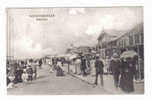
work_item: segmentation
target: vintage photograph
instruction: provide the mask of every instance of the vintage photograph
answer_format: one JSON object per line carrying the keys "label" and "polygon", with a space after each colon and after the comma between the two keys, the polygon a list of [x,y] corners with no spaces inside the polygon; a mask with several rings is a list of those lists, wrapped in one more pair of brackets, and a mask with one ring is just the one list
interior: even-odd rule
{"label": "vintage photograph", "polygon": [[6,83],[7,90],[7,95],[93,95],[116,94],[144,94],[144,31],[143,8],[142,6],[111,6],[107,7],[61,7],[21,8],[6,8],[7,34],[6,32],[7,40],[6,74],[7,84]]}

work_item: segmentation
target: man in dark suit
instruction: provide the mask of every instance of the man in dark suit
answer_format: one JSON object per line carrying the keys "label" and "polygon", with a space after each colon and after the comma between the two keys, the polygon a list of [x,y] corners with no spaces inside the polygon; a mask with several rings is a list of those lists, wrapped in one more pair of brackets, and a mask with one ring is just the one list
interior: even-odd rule
{"label": "man in dark suit", "polygon": [[99,55],[98,57],[97,55],[95,63],[96,73],[95,85],[99,84],[98,83],[98,76],[100,76],[101,84],[101,86],[105,85],[103,83],[103,66],[104,68],[103,62],[99,59]]}
{"label": "man in dark suit", "polygon": [[83,76],[86,76],[87,75],[86,70],[87,66],[86,68],[86,60],[84,56],[82,56],[81,59],[81,69]]}
{"label": "man in dark suit", "polygon": [[41,70],[42,66],[42,59],[40,59],[39,62],[39,67]]}
{"label": "man in dark suit", "polygon": [[118,88],[119,84],[120,68],[120,60],[118,54],[114,53],[114,54],[110,62],[110,67],[112,71],[114,82],[115,87]]}

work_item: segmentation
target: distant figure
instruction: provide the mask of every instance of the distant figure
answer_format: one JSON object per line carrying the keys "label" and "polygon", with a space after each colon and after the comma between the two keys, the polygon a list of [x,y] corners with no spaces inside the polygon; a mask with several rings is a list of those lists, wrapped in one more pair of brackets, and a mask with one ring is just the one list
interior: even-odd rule
{"label": "distant figure", "polygon": [[64,66],[65,58],[63,57],[62,56],[61,61],[62,66]]}
{"label": "distant figure", "polygon": [[53,57],[52,59],[52,65],[56,64],[55,63],[55,59]]}
{"label": "distant figure", "polygon": [[51,59],[48,63],[50,67],[50,68],[49,72],[52,73],[54,72],[54,69],[52,60]]}
{"label": "distant figure", "polygon": [[37,76],[37,67],[35,63],[32,63],[33,76],[33,79],[36,80]]}
{"label": "distant figure", "polygon": [[19,74],[18,71],[19,73],[18,69],[18,65],[15,61],[15,64],[13,64],[13,68],[12,69],[15,77],[14,81],[13,79],[14,84],[18,83],[18,78]]}
{"label": "distant figure", "polygon": [[98,57],[97,55],[95,63],[96,73],[95,85],[99,84],[98,83],[98,77],[100,74],[101,86],[105,85],[103,83],[103,66],[104,68],[103,62],[99,59],[99,55]]}
{"label": "distant figure", "polygon": [[81,69],[83,76],[86,76],[87,75],[86,70],[87,66],[86,65],[86,60],[84,56],[82,56],[81,59]]}
{"label": "distant figure", "polygon": [[75,73],[77,74],[81,74],[80,66],[81,60],[80,59],[76,59],[75,64]]}
{"label": "distant figure", "polygon": [[40,59],[39,62],[39,67],[41,70],[42,66],[42,59]]}
{"label": "distant figure", "polygon": [[86,70],[87,74],[90,74],[91,73],[91,69],[90,60],[89,58],[86,59],[87,71]]}
{"label": "distant figure", "polygon": [[8,85],[7,83],[7,88],[13,88],[14,86],[14,82],[15,76],[13,71],[11,69],[8,73],[8,76],[7,74],[9,81]]}
{"label": "distant figure", "polygon": [[23,70],[22,79],[25,84],[28,80],[28,75],[26,69]]}
{"label": "distant figure", "polygon": [[27,66],[27,71],[28,77],[28,81],[31,81],[32,83],[33,77],[33,70],[31,66]]}
{"label": "distant figure", "polygon": [[57,64],[55,70],[56,68],[56,76],[64,76],[64,73],[61,67],[60,68],[61,65],[59,63]]}

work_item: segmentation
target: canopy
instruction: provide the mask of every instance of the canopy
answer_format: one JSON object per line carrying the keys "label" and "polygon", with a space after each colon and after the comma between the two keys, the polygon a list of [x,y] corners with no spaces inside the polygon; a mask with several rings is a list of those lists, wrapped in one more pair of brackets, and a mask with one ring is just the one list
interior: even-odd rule
{"label": "canopy", "polygon": [[75,58],[77,58],[77,55],[75,54],[63,54],[57,57],[63,57],[67,59],[72,60]]}

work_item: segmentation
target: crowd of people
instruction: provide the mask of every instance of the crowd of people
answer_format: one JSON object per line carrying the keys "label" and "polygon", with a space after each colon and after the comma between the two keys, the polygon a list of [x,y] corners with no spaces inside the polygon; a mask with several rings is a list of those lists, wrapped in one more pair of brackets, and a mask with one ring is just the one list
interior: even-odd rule
{"label": "crowd of people", "polygon": [[[137,62],[137,56],[133,57],[129,57],[125,58],[121,57],[116,53],[114,53],[111,58],[108,65],[108,71],[110,71],[113,77],[114,83],[113,83],[116,88],[119,88],[125,92],[133,92],[134,90],[134,83],[133,81],[135,78],[137,70],[136,68]],[[104,85],[103,78],[105,64],[103,60],[104,59],[101,59],[99,55],[94,57],[90,59],[89,57],[85,56],[82,55],[77,58],[72,60],[69,64],[74,64],[75,69],[73,73],[76,74],[83,75],[84,77],[91,74],[92,70],[93,72],[92,63],[95,65],[93,65],[95,70],[94,69],[95,75],[95,79],[94,84],[97,85],[98,83],[98,76],[100,76],[100,81],[102,87]]]}
{"label": "crowd of people", "polygon": [[115,53],[112,58],[110,64],[110,69],[111,69],[114,81],[114,84],[117,89],[118,87],[125,92],[133,92],[134,90],[134,84],[133,80],[134,80],[136,74],[136,70],[137,58],[136,56],[132,58],[130,57],[125,58],[121,58]]}
{"label": "crowd of people", "polygon": [[[84,76],[84,77],[89,75],[93,73],[91,72],[94,72],[95,78],[94,82],[95,86],[98,85],[98,78],[100,75],[100,83],[103,88],[104,85],[103,76],[105,72],[104,71],[105,66],[107,66],[102,58],[101,60],[101,56],[97,55],[93,57],[83,55],[79,55],[78,57],[71,60],[68,60],[64,58],[61,58],[53,57],[49,63],[50,67],[50,71],[51,73],[55,71],[56,72],[56,76],[65,76],[63,68],[66,63],[68,66],[69,69],[72,64],[74,68],[75,69],[73,73],[76,74]],[[125,92],[133,92],[134,90],[134,83],[133,81],[135,78],[137,70],[136,67],[138,59],[137,56],[131,57],[121,57],[116,53],[114,53],[111,57],[111,58],[108,65],[108,71],[111,72],[111,73],[113,77],[114,83],[113,83],[116,88],[119,88]],[[14,84],[21,82],[31,82],[37,78],[37,67],[41,68],[43,61],[42,63],[42,59],[34,61],[35,60],[31,59],[27,62],[28,61],[21,61],[17,63],[11,64],[8,61],[7,64],[7,83],[8,87]],[[92,67],[92,65],[94,67],[94,71]],[[71,69],[67,70],[70,71],[70,70]]]}
{"label": "crowd of people", "polygon": [[[108,71],[110,71],[113,76],[114,84],[114,85],[116,88],[120,88],[122,91],[127,92],[133,92],[134,90],[134,82],[133,82],[136,77],[137,69],[136,70],[137,63],[138,59],[137,61],[137,56],[131,57],[121,57],[116,53],[114,53],[111,58],[108,65],[109,65],[108,67]],[[80,72],[81,72],[83,76],[90,75],[87,70],[90,69],[89,71],[93,70],[92,69],[90,62],[93,61],[95,69],[95,80],[94,84],[97,85],[98,83],[98,76],[100,76],[100,82],[102,87],[104,85],[103,78],[105,64],[104,60],[100,58],[99,54],[98,56],[94,57],[96,58],[91,59],[87,59],[87,57],[82,56],[80,59]]]}
{"label": "crowd of people", "polygon": [[87,57],[83,56],[79,56],[78,58],[75,58],[71,60],[63,58],[65,57],[60,58],[56,57],[52,57],[52,58],[49,62],[48,64],[50,65],[50,71],[51,73],[55,71],[58,73],[61,73],[58,75],[57,73],[57,76],[64,76],[62,73],[64,72],[62,68],[63,68],[65,64],[69,66],[66,67],[69,68],[69,71],[71,71],[70,67],[71,69],[72,64],[73,65],[75,69],[74,73],[77,74],[81,75],[86,76],[89,74],[90,62],[91,61],[85,58]]}
{"label": "crowd of people", "polygon": [[94,57],[92,57],[88,55],[79,55],[78,57],[72,60],[70,64],[75,66],[73,66],[74,68],[72,71],[76,74],[84,76],[84,77],[91,74],[92,68],[91,69],[92,65],[90,64],[94,63]]}
{"label": "crowd of people", "polygon": [[22,61],[24,60],[16,61],[7,61],[7,84],[8,88],[13,88],[14,86],[14,84],[20,83],[25,82],[23,83],[29,82],[33,82],[31,81],[36,80],[37,76],[37,69],[38,65],[40,69],[41,68],[42,62],[41,58],[40,60],[35,60],[35,61],[32,59],[28,59],[30,60]]}
{"label": "crowd of people", "polygon": [[59,59],[59,58],[54,57],[50,60],[52,61],[49,61],[50,71],[50,73],[56,72],[56,76],[65,76],[63,69],[61,67],[65,66],[64,65],[64,61],[63,63],[64,60],[63,59]]}

